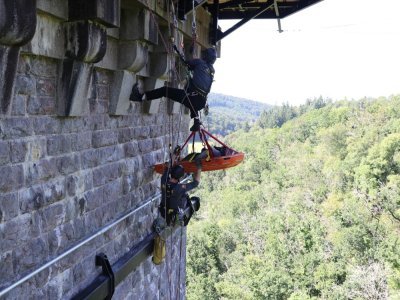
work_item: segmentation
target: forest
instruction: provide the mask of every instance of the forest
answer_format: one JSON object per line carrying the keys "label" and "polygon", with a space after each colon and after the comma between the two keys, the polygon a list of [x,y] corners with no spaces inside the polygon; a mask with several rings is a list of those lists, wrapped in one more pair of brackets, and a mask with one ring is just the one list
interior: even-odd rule
{"label": "forest", "polygon": [[222,94],[211,93],[208,97],[209,115],[204,117],[203,120],[208,129],[214,134],[225,136],[240,129],[249,129],[259,118],[262,113],[270,108],[269,105],[246,99],[224,95]]}
{"label": "forest", "polygon": [[245,152],[245,161],[237,167],[221,171],[202,173],[201,187],[193,193],[202,199],[200,210],[188,226],[187,267],[187,299],[250,299],[400,299],[400,94],[385,98],[335,101],[316,99],[298,107],[286,105],[269,108],[260,114],[255,122],[224,137],[225,141],[235,149]]}

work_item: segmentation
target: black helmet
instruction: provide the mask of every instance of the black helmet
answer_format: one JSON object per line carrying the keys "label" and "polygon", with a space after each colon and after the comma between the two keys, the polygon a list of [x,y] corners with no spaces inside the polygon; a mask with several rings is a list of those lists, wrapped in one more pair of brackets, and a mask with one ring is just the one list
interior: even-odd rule
{"label": "black helmet", "polygon": [[170,172],[172,178],[179,180],[184,174],[185,173],[184,169],[182,165],[176,165],[172,167],[171,172],[171,174]]}
{"label": "black helmet", "polygon": [[204,51],[204,59],[207,63],[212,64],[216,61],[217,55],[217,53],[215,49],[213,48],[209,48]]}

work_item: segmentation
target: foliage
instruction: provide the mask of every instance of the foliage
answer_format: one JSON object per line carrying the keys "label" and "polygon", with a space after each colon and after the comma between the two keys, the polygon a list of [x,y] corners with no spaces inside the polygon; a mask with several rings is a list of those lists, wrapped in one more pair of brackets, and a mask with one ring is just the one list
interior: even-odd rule
{"label": "foliage", "polygon": [[246,131],[250,129],[251,125],[255,123],[263,111],[269,109],[269,105],[246,99],[214,93],[208,95],[209,113],[208,117],[203,117],[203,121],[210,131],[216,134],[224,136],[237,130],[242,129]]}
{"label": "foliage", "polygon": [[245,161],[241,165],[228,170],[202,174],[201,189],[195,192],[202,198],[202,206],[194,221],[188,226],[187,299],[400,299],[400,95],[388,98],[364,99],[357,101],[325,101],[291,110],[287,105],[279,111],[286,116],[279,126],[268,126],[263,114],[259,121],[248,130],[239,130],[226,137],[228,144],[246,153]]}

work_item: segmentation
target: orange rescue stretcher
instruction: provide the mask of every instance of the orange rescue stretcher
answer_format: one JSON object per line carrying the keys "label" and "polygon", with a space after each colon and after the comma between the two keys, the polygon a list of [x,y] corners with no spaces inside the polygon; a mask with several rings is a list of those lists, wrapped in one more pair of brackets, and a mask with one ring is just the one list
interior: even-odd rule
{"label": "orange rescue stretcher", "polygon": [[[192,153],[195,153],[194,148],[196,134],[198,134],[203,145],[208,151],[208,157],[202,159],[202,171],[212,171],[225,169],[233,167],[239,164],[243,161],[244,157],[244,152],[239,152],[231,148],[222,142],[217,138],[201,127],[200,130],[191,132],[191,133],[183,145],[178,151],[179,155],[176,159],[176,164],[181,164],[184,168],[186,173],[191,173],[197,170],[196,164],[194,160],[187,159],[179,157],[185,147],[189,142],[192,138]],[[224,149],[223,155],[219,156],[215,156],[214,153],[213,148],[210,144],[208,138],[212,139],[216,142],[220,144],[220,148]],[[154,170],[159,174],[163,174],[165,166],[165,163],[155,164]]]}

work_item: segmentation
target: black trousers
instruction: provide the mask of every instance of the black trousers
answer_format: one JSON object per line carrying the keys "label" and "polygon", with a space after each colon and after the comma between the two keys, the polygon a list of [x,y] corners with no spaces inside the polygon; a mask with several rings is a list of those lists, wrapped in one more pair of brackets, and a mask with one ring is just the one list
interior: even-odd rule
{"label": "black trousers", "polygon": [[173,101],[178,102],[182,104],[190,110],[190,114],[191,118],[193,118],[199,115],[198,112],[205,107],[206,102],[206,98],[195,91],[189,87],[186,92],[182,89],[179,89],[165,86],[160,88],[145,92],[146,100],[152,100],[157,99],[163,97],[167,97]]}

